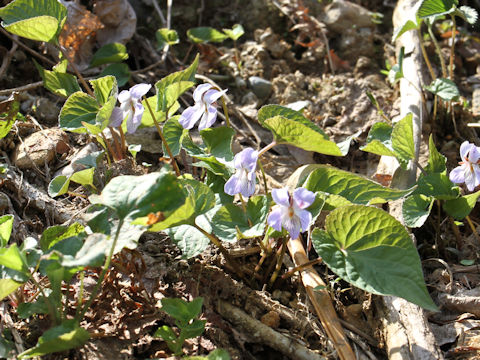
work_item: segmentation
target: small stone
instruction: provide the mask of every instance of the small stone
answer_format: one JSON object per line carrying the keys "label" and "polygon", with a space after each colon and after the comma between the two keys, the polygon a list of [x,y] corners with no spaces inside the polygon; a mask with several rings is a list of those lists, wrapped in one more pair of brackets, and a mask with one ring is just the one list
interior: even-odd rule
{"label": "small stone", "polygon": [[271,328],[275,329],[279,327],[280,323],[280,317],[278,313],[274,311],[269,311],[268,313],[262,316],[260,321]]}
{"label": "small stone", "polygon": [[40,98],[36,101],[35,116],[39,119],[41,123],[45,123],[49,125],[56,125],[58,121],[59,109],[53,102],[46,98]]}
{"label": "small stone", "polygon": [[24,139],[23,143],[18,144],[13,157],[13,161],[16,166],[21,169],[28,169],[33,167],[34,165],[42,167],[47,163],[50,163],[55,157],[56,153],[64,153],[68,147],[68,137],[65,132],[57,128],[52,128],[36,132]]}
{"label": "small stone", "polygon": [[247,87],[247,83],[246,82],[243,78],[239,77],[236,77],[235,80],[235,84],[237,88],[243,89]]}
{"label": "small stone", "polygon": [[258,98],[263,100],[267,99],[270,95],[272,91],[273,87],[271,82],[267,80],[260,77],[255,76],[251,76],[248,80],[248,84],[250,88],[253,92]]}
{"label": "small stone", "polygon": [[328,29],[340,34],[343,34],[345,31],[353,28],[356,29],[364,27],[374,27],[372,20],[373,13],[361,6],[344,0],[335,0],[325,8],[325,14],[323,21],[326,25]]}

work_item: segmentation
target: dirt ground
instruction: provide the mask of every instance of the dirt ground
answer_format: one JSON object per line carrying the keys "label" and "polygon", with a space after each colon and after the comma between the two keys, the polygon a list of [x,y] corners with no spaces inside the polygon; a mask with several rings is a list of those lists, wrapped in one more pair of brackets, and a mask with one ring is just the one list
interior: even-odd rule
{"label": "dirt ground", "polygon": [[[266,171],[271,185],[282,185],[296,168],[307,163],[325,163],[370,177],[375,175],[379,157],[360,151],[371,125],[384,119],[367,97],[367,91],[371,92],[389,119],[399,115],[398,87],[390,85],[380,71],[385,68],[385,62],[395,63],[395,46],[391,43],[394,2],[355,0],[355,18],[344,13],[338,22],[327,23],[331,3],[311,0],[277,1],[173,1],[171,25],[180,35],[180,44],[171,48],[165,61],[160,63],[161,53],[155,50],[155,30],[160,27],[160,20],[151,1],[130,0],[138,20],[135,34],[126,45],[130,56],[128,64],[133,73],[129,85],[141,82],[153,83],[190,63],[198,51],[201,55],[198,73],[212,79],[229,92],[232,125],[239,130],[237,150],[245,146],[263,147],[271,141],[271,134],[256,122],[257,111],[264,103],[304,107],[304,114],[321,127],[337,142],[359,132],[347,156],[340,158],[321,155],[281,145],[267,154]],[[297,275],[276,281],[272,287],[266,286],[275,258],[270,258],[255,272],[261,256],[252,242],[242,241],[227,248],[243,266],[255,275],[250,283],[238,279],[213,246],[194,259],[185,260],[178,249],[164,233],[145,233],[135,251],[124,251],[115,258],[113,269],[109,272],[100,296],[87,314],[82,326],[97,334],[83,348],[45,357],[51,359],[135,359],[166,358],[171,356],[166,343],[152,335],[160,325],[173,325],[172,319],[157,309],[163,297],[178,297],[188,300],[201,296],[205,299],[201,318],[208,321],[203,336],[186,341],[185,355],[204,355],[217,348],[227,349],[232,359],[285,359],[289,358],[239,326],[234,326],[223,303],[228,302],[278,332],[327,359],[337,359],[335,349],[325,333]],[[0,188],[0,203],[5,214],[14,211],[19,220],[13,237],[18,242],[26,236],[38,237],[49,226],[82,219],[89,194],[84,188],[71,186],[71,194],[52,199],[45,192],[56,171],[69,164],[72,154],[88,145],[85,135],[59,132],[57,119],[63,100],[39,86],[21,92],[21,110],[27,121],[18,124],[6,138],[0,140],[1,155],[13,170],[16,181],[5,181]],[[429,316],[432,332],[445,355],[466,359],[480,358],[480,312],[477,307],[480,297],[479,242],[467,225],[461,226],[457,235],[441,210],[434,207],[428,223],[414,232],[432,297],[443,311]],[[458,161],[458,147],[464,139],[480,144],[477,131],[466,124],[478,121],[474,94],[476,78],[480,79],[480,38],[473,28],[461,25],[456,50],[456,79],[466,106],[455,106],[455,125],[450,115],[440,112],[438,118],[425,123],[425,134],[433,133],[437,147],[447,158],[450,171]],[[335,308],[359,359],[387,359],[377,304],[378,298],[340,281],[321,263],[314,266],[327,283]],[[30,53],[20,46],[0,78],[0,101],[9,97],[8,90],[41,81]],[[159,139],[146,129],[140,136],[145,143],[134,165],[132,161],[116,164],[115,174],[140,174],[157,169],[161,165]],[[56,150],[54,158],[34,167],[21,169],[16,165],[19,145],[42,130],[37,146],[40,154],[44,140],[68,143],[66,150]],[[230,27],[238,22],[245,27],[245,35],[236,43],[190,45],[185,31],[194,26]],[[12,302],[4,301],[12,326],[20,333],[24,348],[32,347],[48,325],[46,318],[19,320]],[[49,49],[32,41],[21,39],[26,46],[49,58]],[[0,32],[0,54],[8,52],[14,43]],[[93,271],[86,284],[86,290],[93,286],[98,272]],[[474,224],[480,224],[480,213],[476,208],[470,216]],[[285,257],[283,273],[294,267],[291,259]],[[182,107],[191,102],[190,94],[184,94]],[[442,46],[448,51],[448,40],[439,36]],[[427,50],[435,57],[433,45],[427,42]],[[95,0],[81,2],[90,9]],[[97,75],[89,69],[86,76]],[[317,258],[312,249],[310,259]],[[147,169],[142,163],[153,164]]]}

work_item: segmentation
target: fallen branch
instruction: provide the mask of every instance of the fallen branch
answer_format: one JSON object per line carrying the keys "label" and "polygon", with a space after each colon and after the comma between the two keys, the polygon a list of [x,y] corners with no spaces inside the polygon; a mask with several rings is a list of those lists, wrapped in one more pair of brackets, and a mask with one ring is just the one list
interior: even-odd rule
{"label": "fallen branch", "polygon": [[217,303],[217,312],[224,318],[238,327],[241,328],[243,333],[250,335],[252,341],[266,345],[274,349],[279,351],[292,359],[299,360],[318,360],[325,359],[318,354],[310,350],[296,341],[274,330],[246,313],[240,309],[232,305],[228,301],[219,300]]}
{"label": "fallen branch", "polygon": [[[351,348],[332,304],[330,296],[326,289],[313,290],[320,286],[325,287],[325,283],[312,267],[304,269],[300,272],[303,284],[309,298],[312,302],[319,318],[328,336],[333,343],[337,351],[339,357],[346,360],[355,359],[355,356]],[[293,260],[297,267],[309,261],[302,243],[299,239],[290,239],[288,242],[288,249]]]}

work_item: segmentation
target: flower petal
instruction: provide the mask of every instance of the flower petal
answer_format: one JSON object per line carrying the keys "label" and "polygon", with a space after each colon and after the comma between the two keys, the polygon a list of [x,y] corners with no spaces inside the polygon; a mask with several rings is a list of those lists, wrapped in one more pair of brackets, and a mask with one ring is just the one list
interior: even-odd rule
{"label": "flower petal", "polygon": [[220,98],[228,91],[226,90],[224,90],[220,91],[216,89],[210,89],[204,94],[203,98],[204,102],[210,105],[217,101]]}
{"label": "flower petal", "polygon": [[288,208],[289,206],[290,208],[289,197],[289,193],[287,189],[285,188],[281,188],[283,189],[273,189],[272,192],[272,197],[276,204],[278,204]]}
{"label": "flower petal", "polygon": [[298,208],[303,209],[304,209],[310,206],[315,200],[315,194],[312,192],[304,188],[298,188],[294,190],[293,194],[293,198],[294,202]]}
{"label": "flower petal", "polygon": [[209,128],[212,126],[215,121],[217,117],[217,111],[215,107],[211,106],[207,109],[208,111],[203,114],[199,124],[198,128],[200,131],[204,129]]}
{"label": "flower petal", "polygon": [[298,216],[301,225],[301,229],[304,231],[307,231],[309,227],[312,220],[312,216],[310,212],[306,210],[302,210],[295,214]]}
{"label": "flower petal", "polygon": [[116,127],[120,127],[123,122],[124,118],[123,115],[123,111],[119,107],[115,107],[113,110],[111,115],[110,118],[109,126]]}
{"label": "flower petal", "polygon": [[181,124],[183,128],[187,129],[191,129],[199,119],[202,116],[203,112],[202,107],[198,105],[193,106],[189,107],[183,111],[179,119],[179,123]]}
{"label": "flower petal", "polygon": [[130,91],[126,90],[124,90],[120,92],[117,99],[122,104],[129,102],[131,100],[131,96]]}
{"label": "flower petal", "polygon": [[252,148],[245,148],[245,149],[235,155],[234,160],[234,167],[238,169],[243,168],[249,171],[250,172],[255,171],[257,163],[258,157],[258,151],[256,151]]}
{"label": "flower petal", "polygon": [[291,239],[296,239],[299,237],[301,224],[300,222],[300,218],[296,216],[293,216],[283,220],[283,227],[287,230],[290,235]]}
{"label": "flower petal", "polygon": [[476,163],[479,161],[480,157],[480,153],[479,148],[472,144],[469,154],[468,153],[469,161],[472,163]]}
{"label": "flower petal", "polygon": [[465,182],[464,171],[464,166],[458,166],[451,171],[449,177],[452,182],[458,184],[464,183]]}
{"label": "flower petal", "polygon": [[469,166],[465,166],[463,167],[464,173],[464,181],[469,191],[473,191],[475,187],[475,178],[474,174],[472,170]]}
{"label": "flower petal", "polygon": [[136,107],[135,112],[133,116],[130,121],[127,122],[127,132],[130,134],[134,133],[137,129],[140,124],[141,124],[141,120],[143,115],[144,109],[143,105],[139,102]]}
{"label": "flower petal", "polygon": [[232,175],[229,180],[225,183],[224,188],[224,192],[227,194],[232,196],[237,194],[238,193],[237,188],[238,190],[238,185],[239,179],[236,175]]}
{"label": "flower petal", "polygon": [[277,231],[282,231],[282,214],[284,210],[285,209],[278,205],[273,207],[272,211],[269,216],[268,215],[267,221],[270,226]]}
{"label": "flower petal", "polygon": [[193,98],[196,104],[197,103],[203,102],[203,96],[208,90],[212,88],[212,87],[210,84],[206,83],[198,86],[197,87],[194,92],[193,94]]}
{"label": "flower petal", "polygon": [[151,85],[149,84],[140,83],[142,84],[137,84],[132,87],[129,91],[130,91],[130,95],[132,99],[137,100],[141,99],[145,94],[147,94],[151,87]]}

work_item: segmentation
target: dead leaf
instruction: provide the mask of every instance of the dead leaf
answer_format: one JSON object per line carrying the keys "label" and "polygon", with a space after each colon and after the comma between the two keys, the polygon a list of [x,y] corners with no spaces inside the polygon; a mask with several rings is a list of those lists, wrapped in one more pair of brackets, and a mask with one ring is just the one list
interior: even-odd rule
{"label": "dead leaf", "polygon": [[94,4],[93,10],[104,26],[104,27],[97,32],[97,41],[100,46],[116,42],[125,44],[135,34],[137,18],[135,11],[127,0],[97,0]]}

